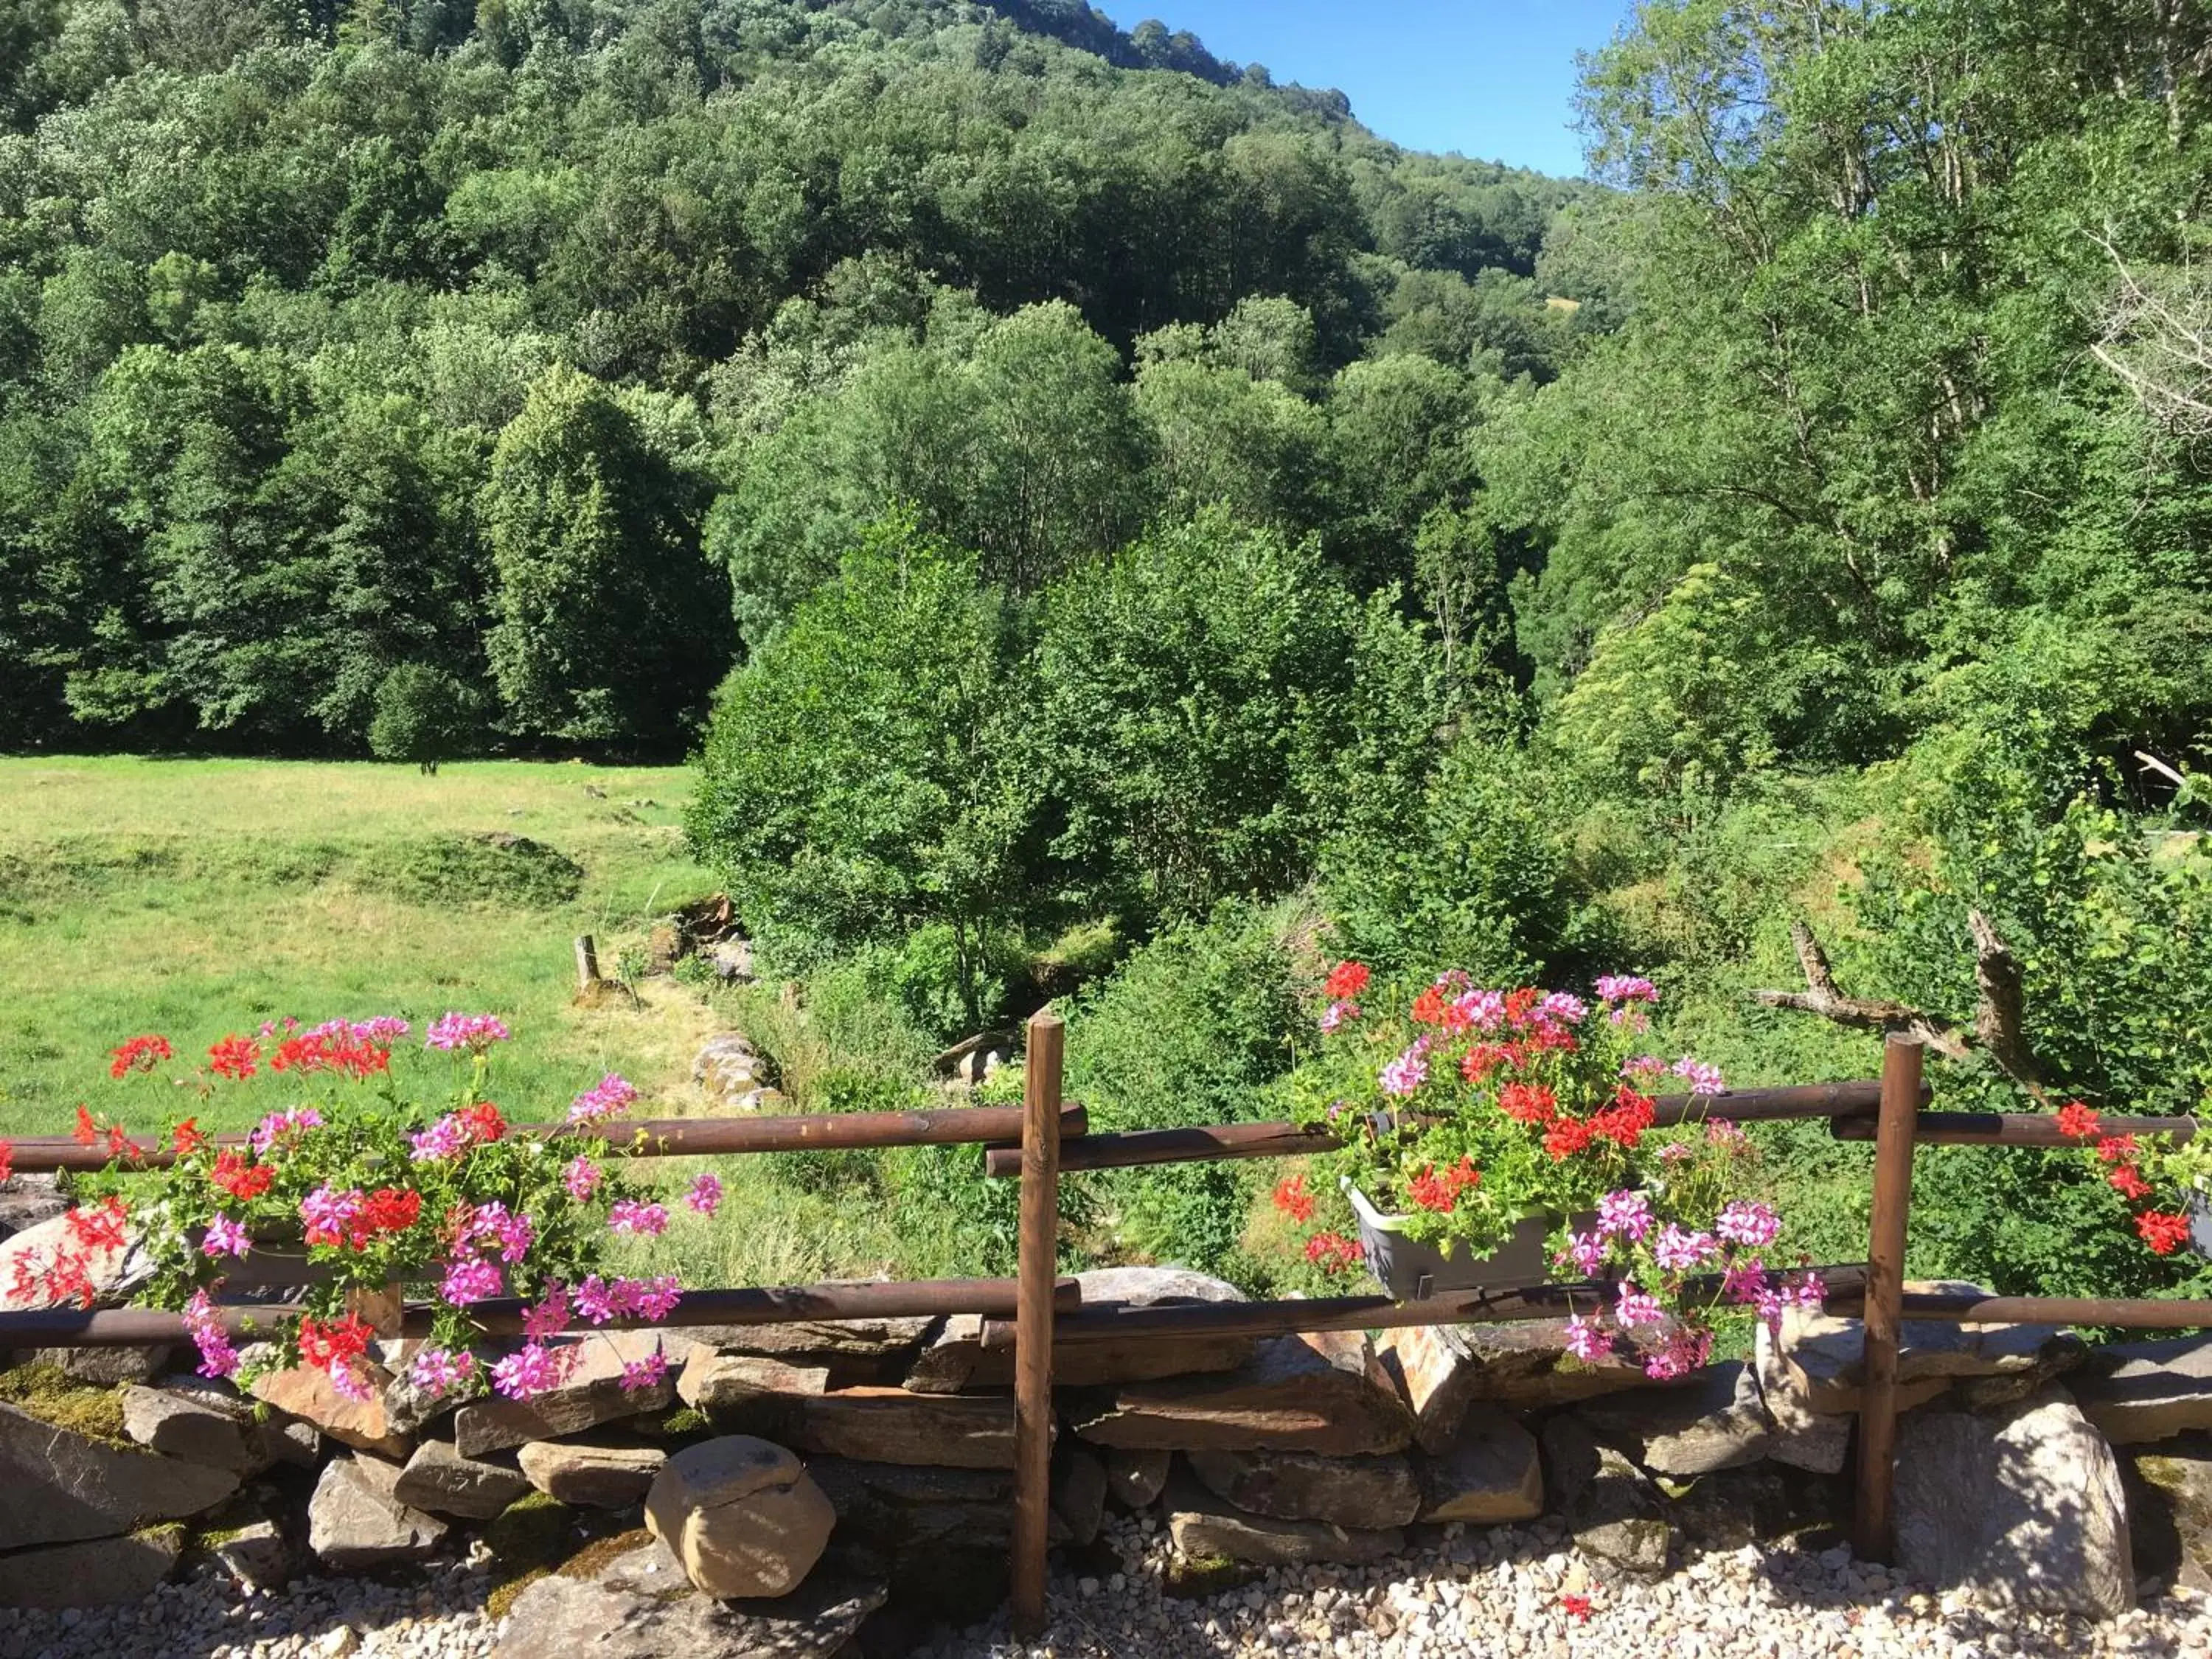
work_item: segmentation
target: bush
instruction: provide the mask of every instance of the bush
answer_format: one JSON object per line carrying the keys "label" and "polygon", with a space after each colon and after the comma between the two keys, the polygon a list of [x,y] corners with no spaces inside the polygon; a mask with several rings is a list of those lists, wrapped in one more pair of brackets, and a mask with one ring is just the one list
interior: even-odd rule
{"label": "bush", "polygon": [[[1181,923],[1134,952],[1115,975],[1077,1000],[1069,1012],[1067,1092],[1086,1104],[1096,1132],[1267,1119],[1287,1111],[1276,1087],[1292,1063],[1291,1040],[1304,1017],[1295,992],[1294,951],[1316,924],[1309,906],[1294,900],[1266,908],[1239,901],[1224,903],[1207,923]],[[1179,1262],[1248,1284],[1261,1283],[1267,1269],[1244,1254],[1241,1239],[1266,1172],[1256,1164],[1220,1163],[1122,1171],[1093,1178],[1113,1212],[1107,1219],[1122,1246],[1149,1260]]]}
{"label": "bush", "polygon": [[483,718],[482,699],[473,689],[447,672],[422,663],[407,663],[391,669],[378,685],[368,738],[371,753],[380,760],[415,763],[425,775],[434,775],[441,763],[465,756],[481,741]]}

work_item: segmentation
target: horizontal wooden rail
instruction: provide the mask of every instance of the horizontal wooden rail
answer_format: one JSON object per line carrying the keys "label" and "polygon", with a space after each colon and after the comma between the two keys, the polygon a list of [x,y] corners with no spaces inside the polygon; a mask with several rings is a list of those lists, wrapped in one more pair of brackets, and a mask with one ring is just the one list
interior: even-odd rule
{"label": "horizontal wooden rail", "polygon": [[[2036,1113],[1922,1112],[1914,1123],[1915,1139],[1921,1144],[1989,1146],[2048,1148],[2076,1147],[2084,1144],[2060,1134],[2055,1114]],[[2186,1116],[2160,1117],[2101,1116],[2100,1133],[2112,1135],[2169,1136],[2177,1143],[2192,1139],[2197,1120]],[[1831,1131],[1838,1139],[1870,1141],[1874,1137],[1874,1124],[1863,1119],[1837,1120]]]}
{"label": "horizontal wooden rail", "polygon": [[[687,1291],[665,1320],[617,1319],[600,1328],[680,1328],[707,1326],[761,1326],[816,1322],[967,1314],[1011,1318],[1017,1307],[1017,1281],[1011,1279],[825,1283],[804,1286]],[[94,1310],[68,1308],[0,1313],[0,1349],[40,1346],[103,1347],[182,1343],[190,1337],[179,1314],[142,1309]],[[232,1335],[245,1335],[248,1325],[264,1332],[305,1310],[295,1304],[219,1304],[216,1315]],[[529,1303],[511,1297],[472,1304],[469,1313],[488,1335],[519,1335]],[[1081,1306],[1080,1284],[1068,1277],[1054,1282],[1054,1307],[1071,1313]],[[408,1308],[402,1329],[409,1336],[428,1335],[433,1311],[425,1305]]]}
{"label": "horizontal wooden rail", "polygon": [[[906,1111],[654,1120],[600,1125],[613,1156],[653,1158],[1018,1142],[1022,1131],[1022,1109],[1015,1106],[928,1109]],[[112,1160],[104,1146],[83,1146],[67,1137],[34,1137],[14,1141],[14,1166],[20,1173],[101,1170]],[[1085,1109],[1077,1102],[1062,1107],[1062,1133],[1072,1139],[1082,1136],[1088,1127]],[[135,1167],[163,1168],[174,1163],[172,1152],[149,1152]],[[559,1132],[564,1125],[514,1125],[514,1133],[540,1136]],[[218,1146],[244,1146],[249,1132],[226,1132],[212,1138]]]}
{"label": "horizontal wooden rail", "polygon": [[[1159,1129],[1089,1135],[1063,1146],[1060,1167],[1063,1172],[1215,1160],[1291,1157],[1327,1152],[1339,1144],[1336,1137],[1279,1121]],[[1740,1091],[1717,1096],[1677,1095],[1657,1097],[1656,1118],[1662,1127],[1713,1116],[1741,1121],[1865,1118],[1869,1121],[1879,1103],[1880,1083],[1871,1080]],[[993,1149],[986,1152],[986,1173],[995,1178],[1016,1177],[1021,1171],[1018,1149]],[[1923,1104],[1933,1096],[1923,1087]]]}
{"label": "horizontal wooden rail", "polygon": [[1907,1293],[1903,1297],[1902,1310],[1906,1318],[1977,1323],[2037,1323],[2151,1329],[2191,1329],[2212,1327],[2212,1300],[2191,1299],[1990,1297],[1958,1293]]}
{"label": "horizontal wooden rail", "polygon": [[[1201,1302],[1142,1307],[1122,1304],[1087,1304],[1055,1321],[1054,1342],[1105,1342],[1179,1337],[1271,1337],[1304,1333],[1380,1329],[1416,1326],[1515,1322],[1563,1316],[1571,1311],[1588,1311],[1613,1299],[1614,1286],[1595,1281],[1561,1281],[1511,1289],[1465,1291],[1399,1303],[1383,1295],[1245,1302]],[[1863,1263],[1818,1267],[1826,1286],[1828,1311],[1856,1312],[1866,1274]],[[985,1348],[1011,1348],[1015,1337],[1012,1322],[987,1316],[981,1339]],[[1718,1294],[1720,1277],[1706,1276],[1689,1282],[1690,1294]]]}

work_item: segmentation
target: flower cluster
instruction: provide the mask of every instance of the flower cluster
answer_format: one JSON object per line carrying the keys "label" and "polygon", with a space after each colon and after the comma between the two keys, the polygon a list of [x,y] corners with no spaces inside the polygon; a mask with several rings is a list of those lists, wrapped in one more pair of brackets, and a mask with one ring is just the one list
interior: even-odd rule
{"label": "flower cluster", "polygon": [[2062,1105],[2055,1115],[2060,1135],[2082,1146],[2108,1183],[2133,1209],[2136,1234],[2154,1254],[2168,1256],[2190,1240],[2192,1219],[2187,1210],[2165,1211],[2150,1203],[2162,1182],[2154,1176],[2166,1173],[2162,1167],[2147,1170],[2147,1166],[2174,1165],[2185,1186],[2193,1185],[2184,1165],[2191,1161],[2177,1157],[2170,1149],[2157,1151],[2143,1146],[2133,1133],[2107,1134],[2099,1114],[2078,1100]]}
{"label": "flower cluster", "polygon": [[[325,1083],[327,1092],[268,1113],[236,1144],[219,1144],[188,1116],[171,1130],[168,1167],[154,1170],[123,1129],[79,1108],[79,1140],[108,1146],[112,1162],[84,1185],[88,1201],[70,1212],[57,1249],[16,1254],[5,1290],[31,1304],[92,1304],[107,1253],[143,1247],[154,1267],[140,1300],[179,1310],[209,1376],[300,1364],[321,1371],[343,1396],[365,1400],[380,1383],[372,1317],[398,1286],[430,1294],[430,1341],[411,1359],[410,1379],[428,1394],[465,1395],[487,1389],[522,1399],[558,1385],[577,1361],[577,1328],[666,1320],[682,1294],[674,1276],[622,1276],[608,1266],[627,1239],[654,1237],[670,1226],[671,1210],[611,1169],[603,1126],[638,1097],[631,1084],[611,1073],[575,1097],[562,1123],[518,1135],[483,1091],[489,1049],[510,1035],[497,1017],[452,1012],[432,1023],[426,1048],[469,1055],[449,1099],[428,1107],[407,1099],[393,1073],[393,1048],[410,1026],[391,1016],[304,1025],[290,1018],[217,1040],[185,1081],[201,1094],[271,1072]],[[227,1278],[260,1283],[289,1255],[283,1283],[307,1268],[301,1314],[252,1334],[270,1343],[240,1352],[240,1319],[222,1305]],[[523,1341],[511,1353],[479,1360],[481,1304],[508,1295],[524,1299]],[[118,1079],[151,1072],[175,1054],[167,1039],[149,1034],[114,1049],[109,1068]],[[681,1189],[682,1209],[711,1218],[725,1200],[720,1179],[701,1173]],[[665,1356],[626,1357],[625,1387],[647,1389],[665,1379]],[[8,1172],[9,1148],[0,1141],[0,1178]]]}
{"label": "flower cluster", "polygon": [[[1771,1265],[1781,1223],[1773,1207],[1741,1192],[1758,1158],[1753,1143],[1735,1123],[1699,1116],[1726,1088],[1719,1070],[1688,1054],[1672,1060],[1642,1049],[1660,994],[1649,980],[1628,975],[1600,977],[1593,997],[1533,987],[1486,988],[1456,970],[1410,989],[1399,1016],[1386,1011],[1365,966],[1346,962],[1328,975],[1320,1019],[1325,1041],[1292,1076],[1301,1125],[1334,1134],[1340,1146],[1317,1162],[1340,1180],[1308,1186],[1308,1172],[1286,1176],[1274,1189],[1274,1207],[1306,1233],[1305,1259],[1331,1274],[1358,1266],[1364,1253],[1343,1226],[1333,1186],[1350,1188],[1401,1237],[1482,1257],[1497,1250],[1532,1214],[1551,1217],[1559,1265],[1582,1277],[1607,1281],[1602,1306],[1579,1312],[1572,1329],[1577,1351],[1593,1359],[1628,1340],[1652,1376],[1674,1376],[1705,1361],[1717,1309],[1739,1304],[1767,1318],[1821,1294],[1818,1283]],[[1663,1124],[1658,1091],[1668,1084],[1682,1091]]]}

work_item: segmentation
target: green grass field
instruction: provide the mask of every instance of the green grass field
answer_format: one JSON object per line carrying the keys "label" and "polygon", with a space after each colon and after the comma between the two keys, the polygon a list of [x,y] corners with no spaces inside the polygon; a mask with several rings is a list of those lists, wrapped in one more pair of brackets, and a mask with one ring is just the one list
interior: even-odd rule
{"label": "green grass field", "polygon": [[[216,1038],[289,1014],[308,1021],[394,1012],[422,1025],[449,1007],[500,1013],[518,1039],[501,1054],[496,1093],[518,1117],[554,1110],[605,1069],[623,1071],[655,1102],[681,1110],[690,1097],[689,1060],[714,1018],[696,996],[662,980],[647,982],[643,1009],[574,1009],[571,936],[595,933],[609,973],[623,943],[641,943],[647,920],[714,890],[711,876],[688,858],[678,822],[690,777],[686,770],[506,763],[455,764],[428,778],[410,768],[361,763],[0,757],[0,1136],[62,1132],[82,1100],[134,1126],[154,1124],[181,1107],[155,1079],[108,1079],[107,1052],[128,1036],[159,1031],[194,1060]],[[283,1079],[266,1075],[211,1097],[201,1121],[227,1127],[249,1121],[288,1092]],[[526,838],[543,853],[477,839],[501,834]]]}
{"label": "green grass field", "polygon": [[[551,1117],[605,1070],[620,1071],[643,1091],[637,1115],[695,1115],[708,1109],[690,1079],[692,1057],[708,1033],[736,1024],[777,1057],[794,1110],[896,1104],[927,1078],[929,1042],[885,1006],[848,983],[818,984],[802,1014],[765,985],[706,995],[661,976],[641,981],[640,1006],[574,1007],[572,936],[593,933],[605,973],[658,916],[715,890],[710,873],[689,860],[678,823],[690,780],[686,770],[501,763],[451,765],[434,778],[375,763],[0,758],[0,1138],[66,1132],[79,1102],[141,1133],[190,1112],[206,1127],[240,1127],[313,1090],[270,1073],[194,1097],[150,1075],[110,1079],[109,1051],[139,1032],[167,1036],[184,1070],[227,1032],[254,1033],[264,1020],[399,1013],[416,1029],[394,1056],[394,1079],[422,1097],[442,1094],[449,1062],[419,1048],[427,1022],[448,1008],[501,1014],[516,1037],[496,1051],[491,1093],[516,1120]],[[684,1215],[663,1239],[627,1253],[639,1264],[680,1270],[690,1285],[798,1283],[828,1276],[1000,1271],[1011,1265],[1012,1191],[982,1187],[978,1152],[927,1152],[659,1161],[651,1176],[675,1187],[702,1166],[720,1172],[730,1194],[715,1223]],[[522,836],[542,850],[493,848],[479,836]]]}

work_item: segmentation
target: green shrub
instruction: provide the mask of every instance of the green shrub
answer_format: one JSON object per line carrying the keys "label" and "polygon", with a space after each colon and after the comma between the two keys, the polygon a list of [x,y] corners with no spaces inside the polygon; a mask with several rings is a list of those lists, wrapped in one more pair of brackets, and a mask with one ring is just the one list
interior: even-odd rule
{"label": "green shrub", "polygon": [[[1179,924],[1134,952],[1115,975],[1075,1001],[1069,1014],[1067,1093],[1087,1105],[1093,1130],[1102,1132],[1266,1119],[1287,1109],[1275,1086],[1290,1069],[1292,1036],[1304,1018],[1294,988],[1294,951],[1316,925],[1310,907],[1295,900],[1265,908],[1238,901],[1223,904],[1208,922]],[[1122,1246],[1141,1256],[1251,1282],[1264,1272],[1240,1247],[1253,1200],[1267,1177],[1263,1165],[1220,1162],[1090,1176],[1112,1214],[1103,1218]]]}
{"label": "green shrub", "polygon": [[377,687],[368,739],[371,753],[380,760],[415,763],[424,774],[434,775],[441,763],[468,755],[482,741],[484,715],[482,698],[475,690],[449,673],[424,664],[404,663],[390,670]]}

